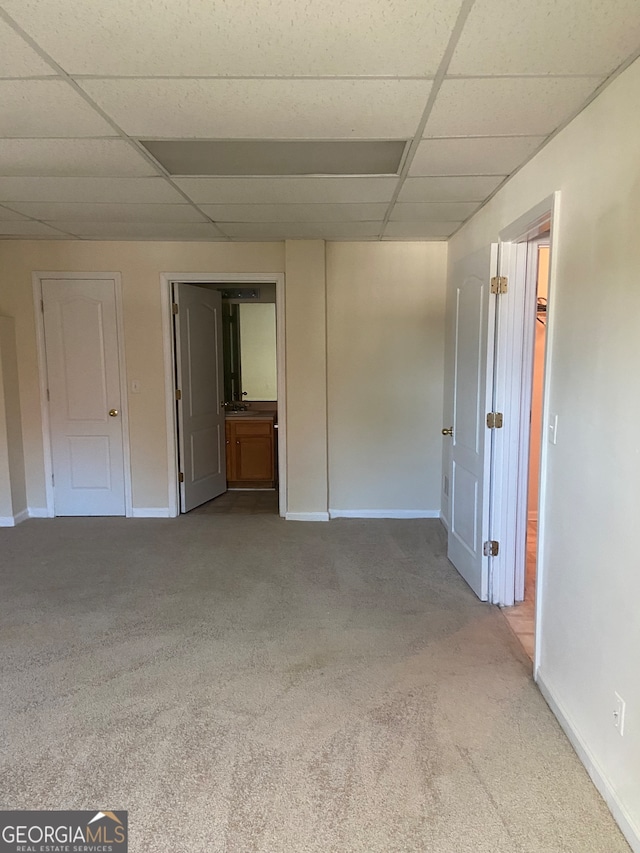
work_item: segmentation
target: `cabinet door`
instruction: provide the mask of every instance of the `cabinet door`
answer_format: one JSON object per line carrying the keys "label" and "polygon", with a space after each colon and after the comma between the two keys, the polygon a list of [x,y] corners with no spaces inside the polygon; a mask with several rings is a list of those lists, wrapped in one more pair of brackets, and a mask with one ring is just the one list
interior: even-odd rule
{"label": "cabinet door", "polygon": [[234,426],[232,422],[226,421],[225,426],[226,461],[226,475],[227,481],[235,480],[235,449]]}
{"label": "cabinet door", "polygon": [[273,435],[271,423],[263,422],[245,423],[241,422],[234,425],[235,455],[235,470],[233,479],[240,481],[273,481]]}

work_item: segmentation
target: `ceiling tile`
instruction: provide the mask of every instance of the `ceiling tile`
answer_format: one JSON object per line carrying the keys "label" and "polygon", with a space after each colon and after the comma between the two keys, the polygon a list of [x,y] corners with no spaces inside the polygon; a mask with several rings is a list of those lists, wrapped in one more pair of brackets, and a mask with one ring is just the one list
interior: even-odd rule
{"label": "ceiling tile", "polygon": [[82,87],[127,134],[138,137],[177,138],[376,138],[403,139],[415,134],[431,87],[428,81],[404,80],[237,80],[191,79],[187,80],[111,79],[107,80],[80,80]]}
{"label": "ceiling tile", "polygon": [[203,222],[206,218],[195,208],[188,204],[137,204],[30,202],[15,202],[10,206],[19,212],[36,219],[51,221],[64,220],[70,221],[109,222],[123,223],[128,222],[165,223],[174,222]]}
{"label": "ceiling tile", "polygon": [[60,231],[44,223],[25,220],[27,221],[0,221],[0,236],[12,236],[16,237],[27,236],[65,237]]}
{"label": "ceiling tile", "polygon": [[301,3],[297,0],[235,0],[229,3],[194,0],[184,3],[155,0],[133,3],[128,0],[112,0],[108,3],[84,0],[49,0],[45,3],[29,0],[4,0],[3,7],[71,74],[204,76],[211,75],[433,75],[439,65],[460,7],[460,0],[360,0],[346,4],[341,0],[325,0],[321,3]]}
{"label": "ceiling tile", "polygon": [[[434,177],[406,178],[398,197],[399,202],[483,201],[492,192],[496,189],[506,176],[468,176],[464,177]],[[0,198],[2,191],[2,184],[0,180]]]}
{"label": "ceiling tile", "polygon": [[387,203],[378,204],[285,204],[281,205],[271,204],[201,205],[202,210],[212,219],[217,221],[238,222],[343,222],[382,220],[386,214]]}
{"label": "ceiling tile", "polygon": [[69,139],[0,139],[0,176],[112,176],[116,177],[158,175],[153,166],[128,143],[122,140]]}
{"label": "ceiling tile", "polygon": [[390,201],[398,183],[398,179],[394,177],[356,177],[352,178],[322,177],[286,178],[176,178],[175,183],[196,203],[228,204],[273,203],[341,203],[352,202],[369,203]]}
{"label": "ceiling tile", "polygon": [[15,78],[35,76],[48,76],[55,75],[54,70],[4,21],[0,20],[0,44],[2,48],[0,52],[0,78]]}
{"label": "ceiling tile", "polygon": [[363,237],[378,237],[382,226],[381,220],[374,222],[358,222],[354,223],[334,222],[327,223],[323,222],[305,223],[292,222],[286,223],[248,223],[222,222],[218,223],[223,231],[230,236],[251,240],[272,239],[359,239]]}
{"label": "ceiling tile", "polygon": [[0,202],[18,201],[120,203],[183,203],[185,198],[164,178],[127,178],[55,177],[51,178],[35,177],[0,177]]}
{"label": "ceiling tile", "polygon": [[162,223],[126,222],[114,223],[81,221],[83,222],[56,222],[55,226],[83,238],[103,240],[195,240],[215,240],[224,239],[214,225],[207,223]]}
{"label": "ceiling tile", "polygon": [[24,216],[5,207],[0,207],[0,221],[25,220]]}
{"label": "ceiling tile", "polygon": [[480,202],[437,202],[433,203],[398,203],[394,205],[390,219],[394,221],[413,222],[446,222],[453,221],[458,222],[467,219],[479,206]]}
{"label": "ceiling tile", "polygon": [[547,135],[576,112],[600,83],[602,78],[547,78],[449,79],[444,81],[425,129],[424,137],[489,136],[518,135]]}
{"label": "ceiling tile", "polygon": [[536,151],[546,137],[536,136],[535,137],[448,139],[435,139],[422,141],[419,145],[409,171],[410,176],[448,175],[452,176],[475,175],[502,175],[506,172],[510,173]]}
{"label": "ceiling tile", "polygon": [[59,137],[112,136],[117,135],[112,127],[64,80],[0,80],[0,101],[2,105],[2,121],[0,125],[0,136],[4,138],[29,137]]}
{"label": "ceiling tile", "polygon": [[449,67],[449,73],[464,75],[497,74],[513,75],[526,74],[583,74],[608,75],[640,45],[640,19],[637,0],[537,0],[533,3],[528,0],[476,0],[467,21]]}
{"label": "ceiling tile", "polygon": [[439,240],[447,238],[460,226],[461,222],[389,222],[385,230],[383,240]]}

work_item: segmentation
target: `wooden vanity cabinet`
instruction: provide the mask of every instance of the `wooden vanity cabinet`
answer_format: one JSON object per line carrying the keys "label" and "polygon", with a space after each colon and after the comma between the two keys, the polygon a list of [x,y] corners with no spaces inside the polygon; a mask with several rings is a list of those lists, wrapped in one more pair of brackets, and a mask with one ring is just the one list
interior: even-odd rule
{"label": "wooden vanity cabinet", "polygon": [[226,422],[226,464],[228,488],[273,488],[275,484],[274,439],[273,418],[255,419],[239,419],[228,418]]}

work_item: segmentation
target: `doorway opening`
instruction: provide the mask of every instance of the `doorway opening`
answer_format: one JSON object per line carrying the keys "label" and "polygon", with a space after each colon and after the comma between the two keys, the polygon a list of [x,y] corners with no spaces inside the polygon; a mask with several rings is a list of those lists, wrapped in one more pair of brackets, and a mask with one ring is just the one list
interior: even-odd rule
{"label": "doorway opening", "polygon": [[526,518],[522,518],[522,505],[520,509],[518,523],[524,530],[516,539],[517,543],[514,604],[503,608],[504,615],[532,661],[535,654],[535,610],[538,552],[538,526],[540,483],[540,468],[543,428],[543,413],[550,249],[549,234],[545,233],[528,242],[527,247],[525,294],[525,313],[523,331],[522,385],[520,443],[522,461],[520,465],[518,491],[520,503],[526,507]]}
{"label": "doorway opening", "polygon": [[167,412],[170,516],[192,511],[196,514],[248,514],[267,513],[286,514],[285,398],[284,357],[284,276],[280,274],[162,274],[163,316],[165,327],[165,381]]}

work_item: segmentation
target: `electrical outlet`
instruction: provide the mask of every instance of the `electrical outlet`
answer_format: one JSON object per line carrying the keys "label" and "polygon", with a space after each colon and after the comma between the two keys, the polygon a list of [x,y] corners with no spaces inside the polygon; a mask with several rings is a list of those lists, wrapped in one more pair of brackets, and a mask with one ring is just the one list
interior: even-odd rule
{"label": "electrical outlet", "polygon": [[626,703],[618,693],[614,691],[615,699],[613,714],[614,725],[618,730],[621,737],[624,733],[625,714],[626,708]]}

